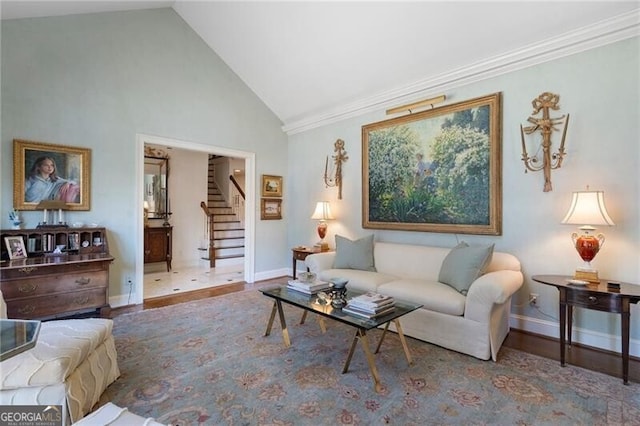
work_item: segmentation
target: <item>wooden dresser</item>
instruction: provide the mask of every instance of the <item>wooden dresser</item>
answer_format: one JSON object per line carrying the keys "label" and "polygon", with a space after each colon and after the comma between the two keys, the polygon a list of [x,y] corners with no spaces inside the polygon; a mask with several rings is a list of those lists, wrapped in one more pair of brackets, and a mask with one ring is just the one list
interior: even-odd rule
{"label": "wooden dresser", "polygon": [[172,226],[166,227],[144,227],[144,263],[166,262],[167,272],[171,271],[172,249]]}
{"label": "wooden dresser", "polygon": [[[7,306],[8,317],[14,319],[46,319],[64,317],[94,311],[104,317],[109,316],[109,266],[113,259],[109,254],[106,228],[77,228],[57,227],[49,228],[14,230],[0,230],[1,241],[0,260],[0,287]],[[5,237],[19,237],[23,239],[28,258],[10,260],[5,242]],[[60,253],[53,253],[56,246],[65,246]]]}

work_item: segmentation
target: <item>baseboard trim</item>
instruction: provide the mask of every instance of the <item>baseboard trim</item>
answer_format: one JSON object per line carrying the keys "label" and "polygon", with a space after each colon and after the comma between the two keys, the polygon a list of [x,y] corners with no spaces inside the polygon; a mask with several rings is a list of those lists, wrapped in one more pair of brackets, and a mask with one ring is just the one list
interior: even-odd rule
{"label": "baseboard trim", "polygon": [[[572,341],[583,345],[597,348],[608,351],[621,353],[621,336],[603,333],[574,326],[572,329]],[[559,323],[515,314],[510,315],[510,327],[516,329],[554,338],[559,340]],[[636,357],[640,357],[640,340],[634,339],[630,339],[629,346],[630,355]]]}

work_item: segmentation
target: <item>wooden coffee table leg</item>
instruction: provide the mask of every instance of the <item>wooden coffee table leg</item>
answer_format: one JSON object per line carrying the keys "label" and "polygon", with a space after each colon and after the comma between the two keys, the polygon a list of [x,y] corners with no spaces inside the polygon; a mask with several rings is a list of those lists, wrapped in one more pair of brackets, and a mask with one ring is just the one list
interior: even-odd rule
{"label": "wooden coffee table leg", "polygon": [[344,374],[348,372],[349,365],[355,350],[357,343],[359,335],[359,330],[357,330],[352,341],[352,342],[342,373]]}
{"label": "wooden coffee table leg", "polygon": [[265,336],[269,336],[271,332],[272,327],[275,317],[275,315],[277,311],[277,305],[275,300],[274,302],[270,316],[265,333]]}
{"label": "wooden coffee table leg", "polygon": [[317,319],[322,332],[324,335],[326,332],[326,324],[324,318],[321,316],[317,316]]}
{"label": "wooden coffee table leg", "polygon": [[404,335],[401,326],[399,319],[394,319],[394,325],[395,323],[397,333],[401,341],[409,366],[410,365],[414,364],[413,363],[411,355]]}
{"label": "wooden coffee table leg", "polygon": [[374,356],[373,355],[369,348],[369,344],[365,329],[359,330],[360,341],[364,350],[369,367],[373,377],[374,383],[374,388],[377,393],[382,392],[383,388],[375,364]]}
{"label": "wooden coffee table leg", "polygon": [[303,314],[300,321],[300,325],[304,324],[305,321],[307,316],[308,311],[304,310],[303,313]]}
{"label": "wooden coffee table leg", "polygon": [[282,329],[282,334],[284,342],[286,347],[290,347],[290,340],[283,310],[281,301],[280,300],[276,300],[277,307],[281,325]]}
{"label": "wooden coffee table leg", "polygon": [[384,327],[382,335],[379,341],[375,351],[374,353],[378,354],[383,341],[388,329],[390,322],[387,322]]}

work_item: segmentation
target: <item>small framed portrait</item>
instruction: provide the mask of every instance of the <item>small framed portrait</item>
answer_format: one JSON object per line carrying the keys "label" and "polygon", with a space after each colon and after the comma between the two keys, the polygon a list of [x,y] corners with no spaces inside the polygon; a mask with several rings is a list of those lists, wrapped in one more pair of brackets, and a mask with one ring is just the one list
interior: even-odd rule
{"label": "small framed portrait", "polygon": [[283,178],[280,176],[266,175],[262,175],[262,197],[282,197],[283,191],[282,192]]}
{"label": "small framed portrait", "polygon": [[282,219],[281,207],[282,201],[281,199],[273,199],[261,198],[261,220],[277,220]]}
{"label": "small framed portrait", "polygon": [[20,236],[8,236],[4,238],[6,247],[11,260],[18,259],[22,259],[27,257],[27,254],[23,238]]}
{"label": "small framed portrait", "polygon": [[43,201],[60,201],[66,203],[66,210],[90,210],[90,171],[91,149],[21,140],[14,140],[13,146],[14,172],[14,209],[19,210],[36,210],[39,203]]}

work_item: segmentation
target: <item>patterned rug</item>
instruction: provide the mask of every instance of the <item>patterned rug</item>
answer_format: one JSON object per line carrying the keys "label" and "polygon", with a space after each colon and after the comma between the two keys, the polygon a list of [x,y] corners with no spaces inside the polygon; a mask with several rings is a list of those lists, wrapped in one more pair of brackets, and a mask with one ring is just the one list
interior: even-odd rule
{"label": "patterned rug", "polygon": [[[354,332],[351,327],[328,320],[325,335],[312,315],[300,326],[301,309],[285,305],[286,319],[292,343],[288,349],[284,346],[277,316],[271,336],[263,337],[273,301],[254,290],[224,296],[123,315],[113,320],[121,377],[107,389],[106,398],[134,413],[173,425],[448,425],[453,424],[476,425],[496,424],[513,425],[640,425],[640,385],[635,383],[625,386],[620,379],[571,366],[561,368],[558,362],[506,348],[501,349],[498,362],[483,361],[410,338],[408,342],[414,361],[414,366],[408,366],[400,341],[394,333],[388,334],[375,360],[384,388],[383,393],[376,393],[363,350],[358,345],[347,374],[341,373]],[[370,332],[370,344],[374,345],[381,334],[380,329]]]}

